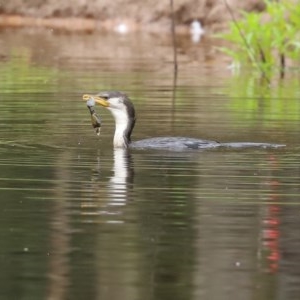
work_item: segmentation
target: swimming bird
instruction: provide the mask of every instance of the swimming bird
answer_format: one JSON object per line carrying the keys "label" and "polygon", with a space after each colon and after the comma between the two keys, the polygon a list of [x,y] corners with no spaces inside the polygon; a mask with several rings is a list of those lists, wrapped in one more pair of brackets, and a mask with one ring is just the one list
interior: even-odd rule
{"label": "swimming bird", "polygon": [[112,114],[115,120],[115,130],[113,142],[114,148],[121,148],[128,149],[126,148],[151,149],[165,149],[177,151],[192,149],[208,149],[217,148],[222,146],[236,148],[251,147],[255,147],[268,148],[266,147],[276,148],[283,145],[264,143],[248,143],[243,142],[237,143],[221,143],[214,141],[183,137],[161,137],[144,139],[139,141],[131,142],[131,135],[135,125],[136,119],[136,115],[134,105],[126,94],[118,91],[106,91],[93,95],[87,94],[83,95],[83,100],[89,102],[91,98],[96,103],[108,109]]}

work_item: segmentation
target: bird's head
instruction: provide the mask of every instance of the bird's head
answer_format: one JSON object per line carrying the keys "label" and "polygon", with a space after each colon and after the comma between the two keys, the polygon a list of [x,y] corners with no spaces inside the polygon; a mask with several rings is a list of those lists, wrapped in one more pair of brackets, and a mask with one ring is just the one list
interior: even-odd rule
{"label": "bird's head", "polygon": [[[104,91],[106,92],[101,92],[95,95],[91,95],[87,94],[83,95],[83,100],[87,101],[92,98],[93,98],[96,103],[110,110],[115,119],[116,127],[114,142],[115,147],[119,147],[117,146],[125,143],[125,148],[127,148],[130,141],[130,137],[135,124],[135,110],[133,105],[127,95],[121,92],[117,91]],[[120,142],[123,137],[124,141]]]}

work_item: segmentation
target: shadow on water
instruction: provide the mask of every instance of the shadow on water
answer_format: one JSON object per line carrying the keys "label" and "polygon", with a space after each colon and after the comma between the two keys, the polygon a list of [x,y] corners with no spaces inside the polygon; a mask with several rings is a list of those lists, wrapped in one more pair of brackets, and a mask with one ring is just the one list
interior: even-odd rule
{"label": "shadow on water", "polygon": [[[262,97],[252,94],[251,83],[243,88],[240,79],[232,77],[209,64],[200,66],[187,54],[178,55],[181,65],[177,80],[176,101],[172,101],[173,85],[172,65],[168,59],[171,49],[167,43],[146,37],[128,37],[130,43],[123,37],[99,36],[73,36],[21,33],[12,36],[5,32],[1,34],[6,43],[2,50],[5,58],[0,62],[1,110],[0,146],[1,252],[0,298],[7,299],[258,299],[298,299],[300,292],[299,255],[299,140],[299,119],[295,110],[298,94],[296,80],[286,100],[287,106],[271,90]],[[186,136],[224,141],[242,141],[286,143],[285,149],[217,149],[206,151],[183,152],[135,150],[112,150],[113,119],[109,113],[100,110],[103,123],[100,138],[95,135],[90,124],[89,113],[80,98],[83,93],[101,90],[122,89],[129,93],[138,111],[137,127],[134,133],[134,140],[156,136]],[[155,56],[147,50],[147,45],[156,45],[158,52]],[[289,89],[290,85],[282,82],[282,96],[285,88]],[[132,57],[132,46],[139,51]],[[37,47],[43,41],[47,47]],[[240,94],[246,90],[249,94]]]}

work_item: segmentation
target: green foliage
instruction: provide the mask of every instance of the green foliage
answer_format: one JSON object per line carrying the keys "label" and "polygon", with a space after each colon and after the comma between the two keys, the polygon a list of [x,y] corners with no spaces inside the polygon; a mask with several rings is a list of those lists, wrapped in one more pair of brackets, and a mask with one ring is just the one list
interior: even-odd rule
{"label": "green foliage", "polygon": [[295,5],[294,1],[290,0],[282,0],[279,2],[269,0],[265,0],[266,8],[266,14],[259,14],[252,12],[243,12],[240,20],[233,19],[230,24],[229,31],[226,33],[220,34],[217,36],[230,42],[234,45],[234,50],[225,46],[220,50],[233,58],[234,65],[247,65],[249,63],[265,75],[277,67],[283,72],[286,65],[286,58],[295,61],[299,60],[300,54],[299,30],[300,28],[300,5]]}

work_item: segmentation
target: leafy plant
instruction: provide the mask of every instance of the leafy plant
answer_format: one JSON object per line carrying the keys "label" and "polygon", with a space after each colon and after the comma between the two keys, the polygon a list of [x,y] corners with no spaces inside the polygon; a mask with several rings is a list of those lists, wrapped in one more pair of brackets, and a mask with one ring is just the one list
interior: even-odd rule
{"label": "leafy plant", "polygon": [[242,12],[242,19],[236,20],[228,4],[227,5],[232,17],[228,32],[220,34],[217,36],[230,42],[234,45],[234,49],[227,47],[222,47],[221,50],[233,58],[234,65],[244,65],[249,63],[262,73],[267,76],[276,66],[280,71],[283,78],[286,67],[286,60],[290,59],[295,61],[299,60],[300,54],[299,29],[300,29],[300,6],[295,4],[293,0],[282,0],[279,2],[269,0],[265,0],[266,8],[266,14],[259,14],[252,12]]}

